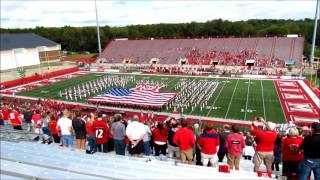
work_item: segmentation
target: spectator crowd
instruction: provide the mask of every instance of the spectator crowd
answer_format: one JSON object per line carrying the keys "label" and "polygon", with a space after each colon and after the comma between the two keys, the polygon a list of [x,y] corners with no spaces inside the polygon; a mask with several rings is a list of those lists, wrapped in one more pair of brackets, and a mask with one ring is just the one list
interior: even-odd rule
{"label": "spectator crowd", "polygon": [[[303,180],[308,179],[312,170],[315,180],[320,180],[320,122],[313,123],[311,127],[312,132],[304,132],[294,126],[283,132],[276,131],[276,124],[266,121],[261,117],[253,119],[250,131],[245,131],[238,126],[225,124],[222,128],[216,127],[211,122],[201,123],[193,123],[184,119],[167,118],[164,122],[137,115],[127,118],[124,114],[118,113],[111,115],[99,110],[95,111],[87,111],[79,109],[60,109],[56,107],[45,106],[40,102],[36,104],[25,104],[10,102],[2,102],[0,116],[1,125],[11,125],[16,130],[23,130],[41,134],[41,141],[47,144],[56,143],[69,149],[76,145],[77,150],[92,154],[98,152],[107,153],[114,150],[117,155],[124,155],[128,153],[133,156],[142,157],[157,156],[161,161],[171,157],[177,162],[206,166],[217,167],[226,158],[229,169],[238,171],[241,166],[241,161],[252,161],[254,165],[253,172],[261,173],[261,165],[264,164],[269,177],[273,172],[277,176],[285,176],[289,179],[296,179]],[[282,172],[280,173],[280,165],[282,163]]]}

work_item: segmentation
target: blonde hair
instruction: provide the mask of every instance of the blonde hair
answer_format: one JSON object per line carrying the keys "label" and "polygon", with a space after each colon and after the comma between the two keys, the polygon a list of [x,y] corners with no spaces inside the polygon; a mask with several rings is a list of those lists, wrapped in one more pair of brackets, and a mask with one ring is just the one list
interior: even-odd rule
{"label": "blonde hair", "polygon": [[299,136],[299,132],[298,129],[293,127],[294,128],[290,128],[288,132],[288,135],[294,137]]}
{"label": "blonde hair", "polygon": [[64,109],[63,114],[63,116],[68,117],[69,115],[69,111],[66,109]]}

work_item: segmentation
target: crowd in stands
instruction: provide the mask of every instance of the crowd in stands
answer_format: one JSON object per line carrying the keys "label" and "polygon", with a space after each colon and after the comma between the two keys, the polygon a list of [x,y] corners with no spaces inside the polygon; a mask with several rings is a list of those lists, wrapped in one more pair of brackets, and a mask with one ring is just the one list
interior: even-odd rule
{"label": "crowd in stands", "polygon": [[279,172],[279,163],[282,163],[282,175],[292,179],[308,179],[312,170],[316,180],[320,180],[320,123],[312,123],[312,133],[306,134],[293,126],[285,132],[275,132],[276,125],[261,118],[253,118],[250,131],[241,131],[238,125],[225,125],[221,128],[215,127],[213,123],[192,123],[184,119],[169,118],[164,121],[157,121],[157,119],[148,119],[137,115],[126,117],[119,113],[112,115],[106,114],[102,111],[86,111],[78,109],[59,109],[49,106],[44,106],[42,102],[35,104],[25,104],[10,102],[1,102],[0,121],[2,125],[12,125],[13,129],[20,130],[27,126],[27,131],[43,134],[42,141],[47,144],[57,143],[64,147],[72,148],[75,139],[77,150],[92,154],[100,152],[106,153],[114,150],[119,155],[126,155],[126,150],[133,156],[139,157],[155,155],[161,160],[168,158],[174,158],[178,162],[192,164],[215,167],[226,158],[230,169],[240,170],[241,164],[241,159],[252,160],[254,167],[253,171],[259,173],[261,164],[264,164],[270,177],[272,172]]}
{"label": "crowd in stands", "polygon": [[195,48],[187,52],[186,57],[188,64],[197,65],[208,65],[212,64],[213,61],[218,62],[218,65],[233,66],[242,66],[246,65],[246,60],[255,60],[255,66],[260,67],[285,67],[285,60],[278,58],[274,56],[273,57],[269,57],[265,55],[259,55],[256,51],[255,49],[245,49],[241,51],[237,52],[234,52],[223,49],[219,50],[219,51],[214,49],[206,50],[204,51]]}

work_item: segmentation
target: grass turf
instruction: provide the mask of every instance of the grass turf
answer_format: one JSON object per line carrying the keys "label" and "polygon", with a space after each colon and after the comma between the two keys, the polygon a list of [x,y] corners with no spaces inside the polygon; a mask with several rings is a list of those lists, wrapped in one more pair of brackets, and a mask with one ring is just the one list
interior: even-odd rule
{"label": "grass turf", "polygon": [[[184,109],[183,114],[204,116],[211,117],[216,117],[228,119],[245,120],[251,120],[253,117],[260,116],[264,117],[268,120],[279,123],[284,123],[285,119],[281,105],[274,84],[272,80],[257,80],[235,79],[220,79],[210,78],[210,80],[220,82],[217,88],[209,99],[207,107],[201,110],[200,107],[196,107],[192,110],[191,108]],[[55,83],[35,89],[18,93],[18,95],[41,98],[49,98],[59,100],[66,100],[59,97],[59,91],[76,85],[82,83],[96,79],[104,75],[105,74],[92,73],[87,75]],[[174,86],[180,79],[197,80],[204,78],[205,77],[183,77],[147,75],[135,75],[136,80],[142,79],[147,80],[164,81],[168,83],[168,87],[163,87],[159,92],[179,92],[180,90],[175,90]],[[134,87],[135,83],[131,83],[126,86],[129,87]],[[173,110],[164,108],[162,111],[170,112]],[[118,75],[121,76],[135,76],[133,75]],[[83,102],[86,100],[82,99],[77,102]]]}

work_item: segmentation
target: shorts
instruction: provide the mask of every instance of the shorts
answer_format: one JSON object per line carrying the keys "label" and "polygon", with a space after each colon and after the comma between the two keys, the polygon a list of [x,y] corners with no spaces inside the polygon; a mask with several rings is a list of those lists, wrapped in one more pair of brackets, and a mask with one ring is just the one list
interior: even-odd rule
{"label": "shorts", "polygon": [[136,146],[132,147],[131,141],[129,144],[129,152],[131,155],[138,154],[142,154],[143,152],[143,141],[141,140]]}
{"label": "shorts", "polygon": [[207,165],[209,161],[211,165],[215,165],[217,162],[217,155],[215,154],[206,154],[201,152],[201,161],[205,167],[206,165],[207,167]]}
{"label": "shorts", "polygon": [[168,154],[170,158],[176,157],[180,157],[180,151],[178,147],[170,145],[169,143],[168,146]]}
{"label": "shorts", "polygon": [[62,145],[65,146],[73,145],[73,139],[72,135],[62,135],[61,138]]}
{"label": "shorts", "polygon": [[235,167],[239,166],[240,162],[240,157],[233,156],[229,154],[227,154],[227,163],[230,167],[237,166]]}
{"label": "shorts", "polygon": [[192,148],[187,150],[182,150],[180,151],[181,159],[181,160],[186,161],[184,160],[189,160],[189,161],[193,159],[193,149]]}
{"label": "shorts", "polygon": [[253,157],[253,162],[255,166],[260,167],[261,163],[263,162],[267,167],[271,167],[274,160],[274,157],[273,152],[256,152],[254,156]]}
{"label": "shorts", "polygon": [[75,134],[76,139],[86,139],[86,134]]}

